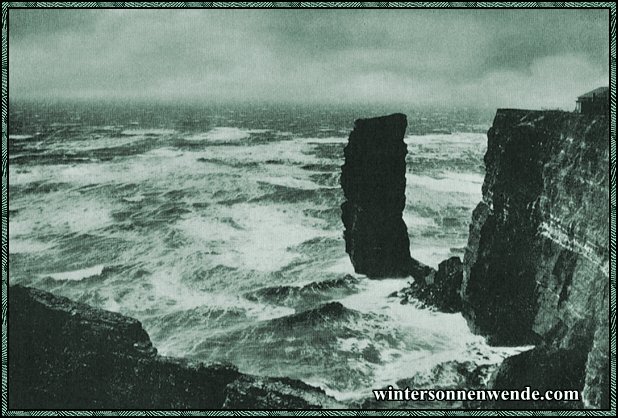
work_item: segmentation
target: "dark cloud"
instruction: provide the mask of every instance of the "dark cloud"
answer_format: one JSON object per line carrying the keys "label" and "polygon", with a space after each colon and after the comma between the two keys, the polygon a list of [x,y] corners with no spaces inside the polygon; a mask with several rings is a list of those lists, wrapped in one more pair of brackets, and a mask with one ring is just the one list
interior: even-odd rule
{"label": "dark cloud", "polygon": [[570,9],[572,10],[548,10],[542,13],[532,10],[523,10],[512,13],[494,10],[502,16],[493,24],[495,35],[491,50],[487,51],[487,57],[484,63],[488,68],[511,68],[524,70],[530,67],[536,60],[547,56],[577,53],[598,65],[608,65],[608,11]]}
{"label": "dark cloud", "polygon": [[608,82],[608,13],[603,10],[499,10],[417,10],[162,10],[11,10],[9,22],[10,98],[46,96],[204,100],[292,101],[297,102],[414,102],[425,104],[548,107],[568,107],[579,93]]}

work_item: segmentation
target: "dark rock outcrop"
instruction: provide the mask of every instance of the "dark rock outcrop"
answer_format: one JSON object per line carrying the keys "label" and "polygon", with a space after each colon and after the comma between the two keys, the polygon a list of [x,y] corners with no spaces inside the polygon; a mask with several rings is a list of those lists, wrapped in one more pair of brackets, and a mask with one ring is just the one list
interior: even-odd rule
{"label": "dark rock outcrop", "polygon": [[342,407],[333,399],[326,396],[322,390],[291,379],[261,378],[240,373],[234,366],[217,364],[205,365],[184,360],[159,356],[139,321],[119,314],[105,311],[39,290],[13,285],[9,288],[8,345],[8,405],[10,409],[212,409],[232,408],[271,409]]}
{"label": "dark rock outcrop", "polygon": [[[428,370],[419,372],[409,378],[401,379],[396,382],[397,388],[404,390],[434,390],[438,389],[449,390],[456,390],[487,389],[487,384],[496,366],[487,364],[479,365],[470,361],[448,361],[437,365]],[[357,407],[364,409],[424,409],[428,410],[445,409],[480,409],[482,402],[475,402],[451,400],[425,400],[393,401],[377,401],[374,396],[358,402]]]}
{"label": "dark rock outcrop", "polygon": [[462,290],[464,315],[473,331],[487,336],[490,343],[504,345],[539,344],[536,350],[505,361],[497,376],[495,384],[511,388],[524,382],[542,387],[559,388],[554,383],[561,373],[573,373],[569,388],[582,391],[586,407],[609,407],[608,381],[610,351],[609,338],[609,193],[609,125],[607,117],[554,111],[499,110],[488,134],[488,148],[485,157],[486,175],[483,187],[483,200],[474,211],[465,258]]}
{"label": "dark rock outcrop", "polygon": [[[489,384],[493,390],[517,390],[521,391],[527,386],[542,393],[549,390],[579,391],[584,386],[586,351],[579,348],[561,349],[542,346],[505,359],[497,371],[493,376]],[[485,409],[581,409],[585,406],[581,401],[573,400],[568,401],[536,400],[519,400],[507,401],[499,400],[480,403],[479,406]]]}
{"label": "dark rock outcrop", "polygon": [[421,279],[416,279],[406,288],[399,292],[398,296],[402,299],[402,303],[410,303],[412,299],[417,300],[428,306],[434,307],[443,312],[452,313],[461,311],[461,299],[460,292],[463,276],[463,266],[460,257],[452,257],[440,263],[437,271],[432,269]]}
{"label": "dark rock outcrop", "polygon": [[411,258],[409,267],[408,272],[411,277],[418,281],[424,280],[429,277],[431,279],[436,274],[436,270],[432,267],[428,266],[413,258]]}
{"label": "dark rock outcrop", "polygon": [[496,369],[496,365],[478,365],[474,362],[468,361],[461,362],[457,361],[448,361],[435,366],[430,370],[424,373],[418,373],[413,377],[397,381],[397,386],[401,388],[428,389],[486,389],[492,372]]}
{"label": "dark rock outcrop", "polygon": [[344,234],[346,248],[356,272],[371,277],[404,277],[410,274],[410,263],[409,240],[406,225],[401,216],[405,205],[406,169],[405,157],[408,149],[403,139],[407,125],[406,115],[394,114],[388,116],[357,120],[344,151],[345,159],[340,180],[346,200],[342,206],[342,219],[345,229]]}
{"label": "dark rock outcrop", "polygon": [[222,409],[317,409],[316,405],[330,405],[334,408],[332,399],[321,390],[297,380],[286,378],[264,378],[243,376],[227,386],[225,392],[226,397]]}

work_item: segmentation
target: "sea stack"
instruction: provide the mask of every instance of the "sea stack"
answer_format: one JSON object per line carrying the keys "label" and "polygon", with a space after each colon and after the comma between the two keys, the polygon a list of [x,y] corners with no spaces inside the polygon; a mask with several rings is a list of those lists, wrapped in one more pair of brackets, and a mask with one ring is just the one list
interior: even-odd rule
{"label": "sea stack", "polygon": [[341,175],[341,183],[346,200],[342,205],[342,219],[345,229],[344,234],[346,249],[356,272],[373,278],[394,277],[404,277],[410,274],[411,259],[409,249],[409,240],[406,225],[401,216],[405,205],[406,163],[407,146],[403,140],[407,124],[406,115],[397,113],[387,116],[356,120],[354,127],[344,151],[345,159]]}

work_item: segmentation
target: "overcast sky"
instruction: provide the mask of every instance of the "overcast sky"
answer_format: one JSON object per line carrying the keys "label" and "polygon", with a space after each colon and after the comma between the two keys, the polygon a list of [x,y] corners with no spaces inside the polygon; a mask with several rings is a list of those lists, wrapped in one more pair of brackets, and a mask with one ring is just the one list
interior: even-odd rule
{"label": "overcast sky", "polygon": [[608,12],[604,10],[427,10],[410,9],[390,10],[69,10],[13,10],[9,14],[9,83],[11,100],[30,98],[180,99],[190,101],[219,101],[349,103],[413,103],[439,105],[545,108],[559,107],[572,110],[576,96],[608,82]]}

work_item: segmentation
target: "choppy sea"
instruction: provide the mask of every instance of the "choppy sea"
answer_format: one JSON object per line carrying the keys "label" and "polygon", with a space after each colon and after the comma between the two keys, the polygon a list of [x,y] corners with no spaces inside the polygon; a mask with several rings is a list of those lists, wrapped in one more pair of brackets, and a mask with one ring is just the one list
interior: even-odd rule
{"label": "choppy sea", "polygon": [[413,304],[403,305],[390,294],[406,286],[410,279],[371,280],[355,274],[344,248],[339,208],[344,199],[338,182],[344,147],[355,119],[398,111],[408,114],[407,201],[404,217],[410,235],[412,256],[433,267],[451,255],[463,256],[472,210],[481,198],[487,132],[492,113],[462,109],[353,108],[281,105],[190,105],[80,102],[76,103],[11,103],[9,123],[9,223],[10,283],[30,285],[95,306],[139,318],[161,354],[206,361],[231,362],[247,373],[297,378],[320,387],[340,400],[369,398],[372,390],[427,370],[441,362],[456,360],[484,364],[501,361],[507,350],[487,346],[483,338],[472,334],[460,314],[444,314]]}

